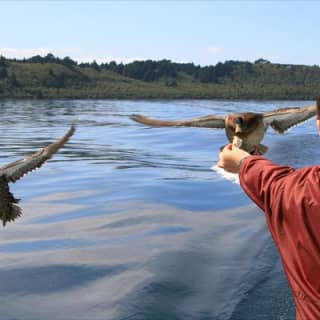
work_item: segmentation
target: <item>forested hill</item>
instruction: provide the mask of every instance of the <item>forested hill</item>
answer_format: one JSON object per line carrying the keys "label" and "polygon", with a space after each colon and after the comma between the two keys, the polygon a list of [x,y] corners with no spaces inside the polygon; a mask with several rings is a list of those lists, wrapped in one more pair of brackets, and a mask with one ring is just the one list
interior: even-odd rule
{"label": "forested hill", "polygon": [[197,66],[192,63],[176,63],[169,60],[154,61],[150,60],[133,62],[126,64],[112,62],[98,65],[96,62],[80,64],[68,57],[61,59],[49,53],[46,57],[37,56],[22,60],[10,59],[0,56],[0,98],[112,98],[127,99],[176,98],[191,99],[195,98],[216,99],[308,99],[312,100],[319,96],[320,90],[320,67],[316,66],[277,64],[261,59],[254,62],[228,61],[211,66]]}

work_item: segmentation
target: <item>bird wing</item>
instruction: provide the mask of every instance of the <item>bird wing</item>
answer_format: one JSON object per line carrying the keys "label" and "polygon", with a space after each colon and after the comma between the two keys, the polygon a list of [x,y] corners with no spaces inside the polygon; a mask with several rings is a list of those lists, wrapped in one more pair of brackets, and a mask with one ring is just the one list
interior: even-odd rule
{"label": "bird wing", "polygon": [[165,126],[175,126],[192,127],[215,128],[225,128],[225,117],[215,116],[216,115],[211,115],[195,118],[188,120],[160,120],[147,117],[141,115],[134,114],[130,118],[135,121],[143,124],[162,127]]}
{"label": "bird wing", "polygon": [[5,177],[1,175],[0,180],[0,220],[2,220],[3,227],[4,226],[5,226],[7,222],[14,221],[17,217],[21,216],[22,212],[20,207],[16,204],[20,201],[19,200],[15,198],[11,192],[10,193],[8,182],[7,182]]}
{"label": "bird wing", "polygon": [[28,173],[39,167],[43,164],[55,154],[69,139],[73,135],[75,131],[75,127],[71,126],[70,128],[64,136],[35,153],[22,159],[16,161],[6,165],[0,168],[0,177],[2,177],[8,182],[15,182]]}
{"label": "bird wing", "polygon": [[288,129],[293,126],[303,122],[316,115],[317,110],[315,105],[311,105],[306,107],[300,108],[292,107],[294,108],[285,108],[279,109],[269,112],[263,114],[264,118],[264,122],[266,126],[270,125],[273,129],[279,133],[283,133]]}

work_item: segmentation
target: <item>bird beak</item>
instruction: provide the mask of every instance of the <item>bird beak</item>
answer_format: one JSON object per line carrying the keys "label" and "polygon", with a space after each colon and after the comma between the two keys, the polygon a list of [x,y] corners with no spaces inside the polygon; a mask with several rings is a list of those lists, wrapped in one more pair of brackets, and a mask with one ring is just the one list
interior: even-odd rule
{"label": "bird beak", "polygon": [[242,132],[241,126],[238,124],[236,124],[235,127],[235,133],[237,134]]}

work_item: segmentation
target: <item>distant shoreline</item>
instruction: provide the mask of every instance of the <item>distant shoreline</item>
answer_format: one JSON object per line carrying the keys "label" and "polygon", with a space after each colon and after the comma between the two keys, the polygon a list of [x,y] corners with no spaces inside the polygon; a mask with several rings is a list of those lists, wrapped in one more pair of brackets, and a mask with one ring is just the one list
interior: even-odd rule
{"label": "distant shoreline", "polygon": [[243,98],[234,98],[230,99],[226,98],[129,98],[80,98],[76,97],[74,98],[70,97],[66,98],[62,97],[45,98],[22,97],[8,97],[6,98],[0,97],[0,102],[17,100],[18,101],[44,101],[55,100],[60,101],[67,100],[65,101],[76,100],[90,101],[96,100],[96,101],[100,100],[104,100],[117,101],[115,100],[124,101],[151,101],[149,102],[156,101],[185,101],[189,100],[208,101],[254,101],[260,102],[267,101],[265,102],[274,101],[314,101],[314,99],[292,99],[288,98],[268,99]]}
{"label": "distant shoreline", "polygon": [[265,102],[274,101],[303,101],[310,102],[316,99],[296,99],[284,98],[270,99],[264,98],[266,99],[248,98],[190,98],[133,98],[105,98],[101,97],[97,98],[90,98],[68,97],[53,97],[49,98],[43,97],[44,98],[24,97],[0,97],[0,102],[17,100],[18,101],[46,101],[55,100],[60,101],[67,100],[65,101],[75,100],[90,101],[96,100],[96,101],[100,100],[104,100],[117,101],[115,100],[124,101],[151,101],[149,102],[156,101],[185,101],[189,100],[208,101],[255,101],[260,102],[267,101]]}
{"label": "distant shoreline", "polygon": [[26,60],[7,59],[0,56],[0,99],[63,99],[67,100],[84,99],[126,100],[246,100],[268,101],[275,100],[314,100],[319,96],[320,72],[320,67],[314,66],[275,64],[263,59],[259,59],[253,63],[240,61],[228,61],[212,66],[200,67],[190,63],[174,63],[169,60],[153,61],[135,61],[126,65],[113,62],[98,65],[96,62],[79,64],[68,57],[61,59],[49,54],[44,57],[36,56]]}

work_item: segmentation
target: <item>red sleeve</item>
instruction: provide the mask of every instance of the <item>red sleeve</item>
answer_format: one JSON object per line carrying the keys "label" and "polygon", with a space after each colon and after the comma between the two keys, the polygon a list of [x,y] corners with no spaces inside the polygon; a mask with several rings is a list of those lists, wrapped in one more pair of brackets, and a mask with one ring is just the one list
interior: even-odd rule
{"label": "red sleeve", "polygon": [[243,160],[240,169],[239,176],[241,186],[249,196],[266,214],[266,218],[269,229],[281,255],[285,272],[295,297],[297,320],[320,320],[320,202],[320,166],[309,166],[295,170],[291,167],[278,165],[260,156],[251,156]]}
{"label": "red sleeve", "polygon": [[260,156],[252,156],[245,159],[242,163],[240,167],[239,177],[241,186],[247,194],[260,208],[266,212],[270,212],[273,195],[278,194],[282,186],[283,178],[295,171],[292,167],[286,166],[280,166]]}

